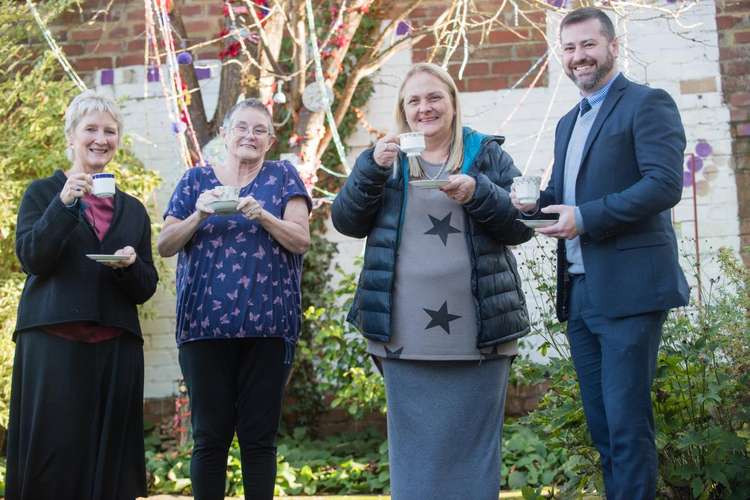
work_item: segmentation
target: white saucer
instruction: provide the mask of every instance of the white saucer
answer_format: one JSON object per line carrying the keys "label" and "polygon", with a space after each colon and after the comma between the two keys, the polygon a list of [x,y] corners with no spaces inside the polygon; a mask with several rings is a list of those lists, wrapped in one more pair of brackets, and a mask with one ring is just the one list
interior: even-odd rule
{"label": "white saucer", "polygon": [[129,256],[119,255],[97,254],[86,254],[85,256],[97,262],[121,262],[129,260]]}
{"label": "white saucer", "polygon": [[532,220],[516,219],[528,227],[534,229],[547,227],[555,224],[558,220],[552,220],[548,219],[544,220]]}
{"label": "white saucer", "polygon": [[217,200],[208,204],[207,207],[213,209],[215,214],[223,215],[228,214],[233,214],[237,213],[238,200]]}
{"label": "white saucer", "polygon": [[425,189],[436,189],[441,187],[451,182],[447,179],[426,179],[422,180],[412,180],[408,182],[416,188]]}

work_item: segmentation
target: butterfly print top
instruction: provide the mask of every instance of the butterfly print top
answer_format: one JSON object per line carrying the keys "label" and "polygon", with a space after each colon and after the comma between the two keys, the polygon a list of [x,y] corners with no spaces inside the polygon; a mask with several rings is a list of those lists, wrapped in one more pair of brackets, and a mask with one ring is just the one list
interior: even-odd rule
{"label": "butterfly print top", "polygon": [[[194,340],[254,337],[279,337],[294,343],[298,338],[301,319],[301,283],[302,256],[291,253],[282,246],[255,220],[249,220],[240,214],[228,215],[212,215],[206,218],[191,239],[179,253],[176,276],[177,303],[176,336],[178,345]],[[288,199],[297,196],[303,197],[311,209],[311,200],[295,168],[287,161],[266,161],[254,180],[241,188],[240,197],[251,195],[269,212],[282,219]],[[211,167],[195,167],[188,170],[177,185],[164,215],[184,220],[195,211],[195,205],[200,193],[221,185]]]}

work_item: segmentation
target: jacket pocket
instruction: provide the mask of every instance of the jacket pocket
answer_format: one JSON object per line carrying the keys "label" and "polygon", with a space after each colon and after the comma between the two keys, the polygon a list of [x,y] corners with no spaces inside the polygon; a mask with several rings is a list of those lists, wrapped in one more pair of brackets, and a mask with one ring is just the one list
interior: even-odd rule
{"label": "jacket pocket", "polygon": [[620,235],[616,236],[616,249],[621,250],[657,246],[668,244],[670,240],[668,234],[664,232],[646,232],[644,233],[636,233]]}

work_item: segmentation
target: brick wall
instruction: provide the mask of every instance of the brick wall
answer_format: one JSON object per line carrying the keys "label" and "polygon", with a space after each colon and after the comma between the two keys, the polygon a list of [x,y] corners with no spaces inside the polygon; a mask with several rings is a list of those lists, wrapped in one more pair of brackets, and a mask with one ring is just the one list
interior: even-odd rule
{"label": "brick wall", "polygon": [[[545,13],[522,1],[518,3],[520,10],[517,17],[511,9],[498,19],[502,24],[483,34],[481,30],[475,29],[468,32],[468,39],[471,46],[469,50],[469,61],[466,65],[461,79],[457,78],[463,58],[463,47],[459,46],[453,55],[448,69],[455,80],[460,91],[472,92],[504,89],[512,87],[531,69],[534,64],[547,50],[547,44],[545,39],[546,23]],[[413,11],[409,19],[415,29],[429,26],[443,13],[447,2],[438,0],[428,2]],[[436,45],[436,36],[430,35],[425,37],[413,46],[412,57],[413,62],[427,61]],[[491,14],[497,10],[499,2],[477,2],[477,8]],[[533,72],[520,82],[520,86],[528,86],[537,73]],[[444,52],[438,50],[433,62],[442,63]],[[537,84],[547,85],[546,71]]]}
{"label": "brick wall", "polygon": [[[53,34],[76,69],[85,74],[95,70],[144,64],[145,28],[143,2],[134,0],[87,0],[80,11],[68,12],[52,26]],[[467,34],[471,45],[470,62],[465,69],[461,80],[457,79],[463,51],[460,47],[454,55],[449,69],[461,91],[479,91],[511,88],[546,51],[544,11],[536,10],[528,3],[521,1],[518,17],[511,11],[499,19],[504,25],[486,33],[484,39],[478,29]],[[186,29],[189,39],[185,41],[188,46],[208,41],[216,37],[223,25],[222,4],[219,0],[184,0],[182,11]],[[416,29],[430,24],[444,11],[447,2],[443,0],[430,0],[411,14],[409,20]],[[434,36],[427,36],[414,46],[413,58],[415,62],[427,60],[435,41]],[[215,59],[220,49],[219,43],[213,43],[194,51],[198,59]],[[498,6],[495,1],[478,2],[479,8],[493,14]],[[537,73],[533,72],[520,85],[527,85]],[[546,86],[546,73],[537,84]]]}
{"label": "brick wall", "polygon": [[750,0],[726,0],[717,2],[716,16],[720,56],[721,83],[725,102],[730,111],[730,122],[732,141],[732,152],[737,185],[742,253],[746,265],[750,266]]}
{"label": "brick wall", "polygon": [[[145,11],[142,1],[132,0],[86,0],[80,9],[66,13],[51,26],[51,32],[77,71],[87,73],[95,70],[144,64],[144,49],[146,41]],[[189,38],[185,41],[188,46],[214,39],[223,25],[222,2],[215,0],[184,0],[182,10],[186,28]],[[195,53],[198,58],[215,59],[220,47],[215,43],[198,49]]]}

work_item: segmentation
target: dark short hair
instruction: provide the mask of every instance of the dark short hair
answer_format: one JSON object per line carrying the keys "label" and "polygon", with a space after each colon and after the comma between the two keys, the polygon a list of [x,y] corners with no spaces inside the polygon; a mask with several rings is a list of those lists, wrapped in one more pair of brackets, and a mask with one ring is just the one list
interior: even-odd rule
{"label": "dark short hair", "polygon": [[580,23],[592,19],[597,19],[600,21],[601,29],[601,33],[606,37],[608,41],[612,41],[616,37],[614,25],[607,14],[601,10],[593,7],[584,7],[569,12],[562,20],[560,24],[560,34],[563,28],[569,25]]}

